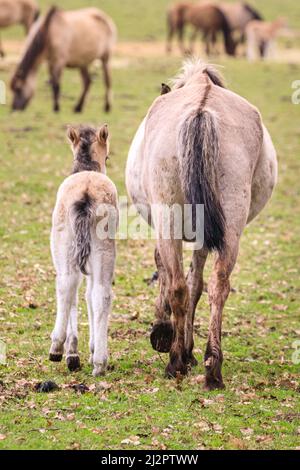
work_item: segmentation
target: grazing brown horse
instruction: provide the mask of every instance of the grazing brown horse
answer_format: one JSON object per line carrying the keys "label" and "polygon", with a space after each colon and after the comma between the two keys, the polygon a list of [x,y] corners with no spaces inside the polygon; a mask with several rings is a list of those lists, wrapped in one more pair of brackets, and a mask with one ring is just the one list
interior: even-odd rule
{"label": "grazing brown horse", "polygon": [[110,59],[116,39],[116,27],[110,18],[101,11],[95,8],[89,8],[73,11],[65,11],[52,7],[44,17],[37,21],[30,32],[23,56],[12,79],[11,86],[14,96],[12,108],[16,110],[24,110],[34,94],[38,69],[44,58],[48,62],[54,101],[54,111],[59,111],[60,87],[60,82],[63,71],[65,67],[80,69],[84,87],[83,92],[75,108],[75,112],[81,112],[85,101],[86,96],[91,84],[91,77],[88,69],[90,64],[96,59],[100,59],[102,63],[106,90],[105,95],[105,111],[108,112],[111,108],[111,84]]}
{"label": "grazing brown horse", "polygon": [[[38,6],[35,0],[0,0],[0,28],[8,27],[16,24],[20,24],[24,26],[26,32],[27,34],[29,30],[34,21],[38,18],[39,14]],[[0,56],[4,57],[4,54],[0,39]]]}
{"label": "grazing brown horse", "polygon": [[[230,277],[237,259],[241,235],[246,225],[260,213],[270,198],[277,178],[277,162],[276,153],[270,136],[257,109],[244,99],[226,88],[221,78],[213,67],[201,62],[188,62],[179,76],[175,79],[172,90],[164,93],[154,101],[138,130],[129,152],[126,173],[126,182],[129,195],[143,218],[154,227],[157,240],[155,258],[159,274],[160,293],[156,305],[156,319],[151,335],[151,343],[156,350],[170,353],[170,360],[165,372],[169,377],[187,373],[190,365],[197,364],[193,354],[193,325],[196,308],[203,290],[203,271],[209,251],[215,251],[215,261],[208,291],[211,314],[207,346],[204,361],[206,372],[206,389],[224,388],[221,370],[223,359],[221,344],[221,330],[223,309],[230,291]],[[187,278],[184,273],[183,258],[183,240],[193,242],[195,238],[174,236],[173,231],[165,237],[165,208],[177,208],[179,228],[190,224],[199,205],[204,209],[204,224],[198,225],[196,235],[204,231],[204,243],[190,245],[193,249],[192,261]],[[183,216],[186,204],[194,209],[186,220]]]}
{"label": "grazing brown horse", "polygon": [[167,50],[171,52],[171,43],[173,36],[176,31],[178,32],[179,44],[180,49],[184,54],[185,50],[183,40],[184,24],[191,24],[195,30],[191,40],[191,43],[189,52],[192,53],[194,42],[198,32],[202,32],[206,45],[206,52],[208,56],[210,53],[210,37],[216,37],[218,32],[222,32],[224,37],[224,41],[226,53],[230,55],[235,55],[235,44],[231,35],[231,30],[227,18],[219,7],[213,4],[206,3],[204,4],[182,3],[171,7],[168,11],[168,31]]}

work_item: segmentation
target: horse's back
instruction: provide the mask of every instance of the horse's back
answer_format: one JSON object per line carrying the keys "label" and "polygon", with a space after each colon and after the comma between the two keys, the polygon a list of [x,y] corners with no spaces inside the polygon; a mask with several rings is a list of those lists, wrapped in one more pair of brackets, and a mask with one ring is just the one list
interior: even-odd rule
{"label": "horse's back", "polygon": [[[64,57],[69,67],[78,67],[85,66],[94,60],[99,59],[108,54],[110,54],[116,40],[116,28],[112,20],[100,10],[93,8],[86,8],[84,9],[58,12],[56,20],[52,22],[50,29],[50,47],[55,55],[60,53],[63,61]],[[82,38],[86,39],[83,42]]]}

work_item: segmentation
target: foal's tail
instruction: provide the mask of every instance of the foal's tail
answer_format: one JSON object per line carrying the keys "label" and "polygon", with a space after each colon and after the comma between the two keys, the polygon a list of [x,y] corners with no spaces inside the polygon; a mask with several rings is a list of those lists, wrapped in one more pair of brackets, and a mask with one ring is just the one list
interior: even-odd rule
{"label": "foal's tail", "polygon": [[214,117],[209,111],[203,110],[198,110],[185,121],[180,130],[179,139],[179,152],[180,156],[182,185],[185,195],[187,203],[193,205],[204,204],[204,245],[209,251],[216,250],[221,251],[224,246],[225,226],[225,216],[220,202],[217,177],[217,164],[219,157],[219,141],[217,125]]}
{"label": "foal's tail", "polygon": [[75,238],[73,257],[76,266],[78,266],[81,272],[85,275],[87,275],[86,266],[88,260],[91,253],[91,228],[93,220],[94,215],[93,206],[93,201],[91,197],[86,193],[85,193],[83,197],[73,205],[73,226]]}

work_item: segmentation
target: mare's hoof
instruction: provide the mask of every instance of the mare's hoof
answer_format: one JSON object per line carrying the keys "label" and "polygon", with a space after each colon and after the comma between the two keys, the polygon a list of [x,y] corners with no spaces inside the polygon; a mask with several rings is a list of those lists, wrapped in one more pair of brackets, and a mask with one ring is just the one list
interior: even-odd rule
{"label": "mare's hoof", "polygon": [[206,369],[206,373],[204,389],[207,391],[210,391],[218,389],[224,389],[225,387],[222,377],[221,371],[222,361],[222,357],[221,359],[215,356],[211,355],[211,356],[207,357],[204,364]]}
{"label": "mare's hoof", "polygon": [[150,339],[153,349],[157,351],[162,353],[166,353],[170,352],[173,340],[174,334],[173,326],[171,321],[167,321],[163,322],[159,322],[154,324],[150,335]]}
{"label": "mare's hoof", "polygon": [[221,389],[219,390],[225,389],[225,386],[222,379],[218,379],[211,377],[206,376],[205,380],[204,389],[206,391],[211,391]]}
{"label": "mare's hoof", "polygon": [[193,353],[191,353],[189,357],[188,362],[190,366],[190,367],[194,367],[198,366],[198,362]]}
{"label": "mare's hoof", "polygon": [[109,113],[111,110],[111,105],[108,103],[106,103],[104,107],[104,111],[107,113]]}
{"label": "mare's hoof", "polygon": [[188,364],[185,363],[179,360],[175,360],[175,361],[169,363],[166,368],[165,372],[165,376],[170,379],[176,378],[179,376],[184,376],[188,374]]}
{"label": "mare's hoof", "polygon": [[50,353],[49,356],[49,360],[52,362],[61,362],[63,357],[63,355],[61,354],[56,354]]}
{"label": "mare's hoof", "polygon": [[72,372],[77,371],[80,369],[80,359],[78,355],[71,355],[67,357],[66,361],[68,369]]}

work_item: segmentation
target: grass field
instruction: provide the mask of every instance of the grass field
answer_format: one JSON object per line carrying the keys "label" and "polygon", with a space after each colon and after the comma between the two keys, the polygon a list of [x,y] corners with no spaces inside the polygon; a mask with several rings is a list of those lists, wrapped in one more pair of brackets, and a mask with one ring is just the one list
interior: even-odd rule
{"label": "grass field", "polygon": [[[51,113],[51,97],[45,68],[40,72],[37,95],[26,112],[12,114],[8,106],[0,106],[0,191],[1,197],[0,240],[0,339],[7,344],[7,365],[0,365],[0,449],[294,449],[300,446],[299,366],[293,343],[300,340],[299,312],[300,302],[299,259],[300,232],[299,178],[300,166],[300,107],[291,103],[292,82],[300,79],[300,64],[249,64],[242,60],[220,59],[229,87],[259,107],[278,151],[279,165],[279,183],[271,203],[255,222],[246,229],[241,245],[239,260],[232,279],[234,290],[225,308],[223,338],[225,391],[207,393],[202,390],[203,372],[201,361],[206,343],[209,314],[207,295],[203,296],[198,308],[196,324],[196,354],[200,364],[183,382],[167,381],[163,376],[167,356],[158,354],[151,349],[149,335],[157,289],[146,284],[154,269],[152,242],[123,241],[118,243],[115,295],[109,342],[112,368],[101,381],[94,380],[88,365],[88,326],[82,291],[80,307],[80,350],[83,367],[79,373],[69,374],[64,363],[51,365],[47,359],[55,313],[54,273],[49,250],[51,215],[58,186],[70,172],[72,159],[65,135],[66,124],[84,122],[96,124],[108,121],[111,132],[111,156],[108,173],[117,185],[120,195],[125,195],[124,168],[129,146],[138,124],[160,89],[160,84],[176,72],[181,63],[179,57],[127,58],[118,56],[114,66],[114,110],[109,116],[103,114],[100,70],[94,69],[95,80],[85,112],[80,116],[72,114],[72,107],[80,91],[80,80],[75,72],[66,72],[63,85],[62,111],[58,116]],[[164,31],[164,1],[103,0],[100,5],[115,17],[122,40],[162,39]],[[283,2],[268,0],[260,7],[270,18],[284,13],[295,27],[300,27],[300,10],[296,0]],[[50,394],[36,393],[35,383],[53,379],[61,388]],[[73,390],[73,385],[85,383],[89,390],[82,394]],[[8,84],[12,69],[0,71],[0,78]],[[21,29],[12,29],[3,38],[13,39],[13,31],[21,38]],[[68,7],[87,4],[78,0],[62,2]]]}

